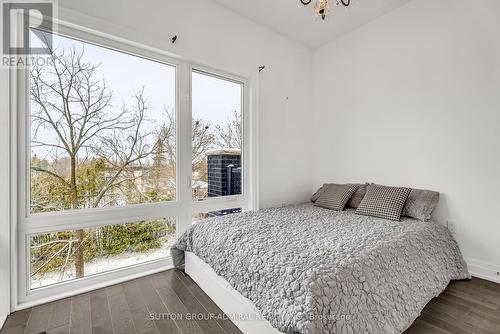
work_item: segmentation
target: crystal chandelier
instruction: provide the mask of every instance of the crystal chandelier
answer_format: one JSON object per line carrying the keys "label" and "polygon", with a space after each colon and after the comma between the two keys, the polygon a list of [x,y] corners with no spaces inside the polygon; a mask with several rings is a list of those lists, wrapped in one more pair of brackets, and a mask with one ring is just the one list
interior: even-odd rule
{"label": "crystal chandelier", "polygon": [[[325,20],[328,15],[330,10],[329,1],[327,0],[318,0],[314,8],[315,14],[323,20]],[[347,7],[350,5],[351,0],[333,0],[337,6],[341,4]],[[311,0],[300,0],[300,1],[304,6],[308,5],[313,1]]]}

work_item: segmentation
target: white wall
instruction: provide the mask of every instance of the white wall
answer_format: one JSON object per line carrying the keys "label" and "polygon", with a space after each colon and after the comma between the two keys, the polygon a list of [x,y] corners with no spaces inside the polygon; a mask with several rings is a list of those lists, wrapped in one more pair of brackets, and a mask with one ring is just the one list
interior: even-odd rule
{"label": "white wall", "polygon": [[[260,206],[278,205],[284,202],[293,203],[304,201],[310,194],[310,168],[307,141],[309,127],[303,125],[310,109],[310,92],[308,87],[311,71],[311,54],[308,49],[233,13],[210,0],[170,1],[160,1],[87,0],[83,1],[59,0],[60,6],[85,15],[79,15],[62,9],[59,14],[62,19],[177,54],[190,60],[250,78],[258,74],[258,65],[266,65],[266,69],[261,73],[259,82],[260,90],[259,136],[260,144],[259,168],[260,178]],[[170,38],[175,34],[180,37],[174,46],[170,42]]]}
{"label": "white wall", "polygon": [[8,72],[6,69],[0,69],[0,144],[0,173],[0,209],[0,329],[10,311],[10,262],[9,258],[10,250],[10,234],[9,207],[10,203],[8,190],[9,188],[9,112]]}
{"label": "white wall", "polygon": [[440,191],[442,195],[436,218],[443,223],[450,219],[457,224],[457,238],[472,271],[495,277],[500,268],[500,219],[498,213],[500,195],[500,2],[496,0],[483,0],[472,3],[465,0],[416,0],[317,50],[313,55],[313,124],[312,131],[314,152],[312,173],[314,187],[326,181],[369,181],[392,185],[406,185]]}

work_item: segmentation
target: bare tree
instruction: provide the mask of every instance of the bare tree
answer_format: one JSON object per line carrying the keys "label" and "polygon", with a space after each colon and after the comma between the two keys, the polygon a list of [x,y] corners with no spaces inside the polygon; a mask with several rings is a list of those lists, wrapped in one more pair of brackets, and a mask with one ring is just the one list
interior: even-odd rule
{"label": "bare tree", "polygon": [[160,129],[160,137],[164,142],[164,151],[166,158],[167,156],[168,161],[167,163],[175,165],[176,149],[176,124],[174,110],[165,107],[166,124],[165,122]]}
{"label": "bare tree", "polygon": [[[52,60],[48,66],[38,66],[35,62],[31,70],[31,89],[33,138],[32,143],[35,147],[41,146],[50,151],[53,157],[64,156],[69,159],[69,171],[61,171],[53,168],[36,165],[31,166],[33,171],[45,174],[55,179],[66,189],[69,196],[69,207],[61,207],[57,209],[79,209],[87,206],[98,207],[105,196],[112,188],[119,186],[125,181],[121,178],[129,172],[131,167],[152,153],[154,149],[145,139],[149,134],[144,132],[146,106],[143,88],[135,96],[136,106],[131,110],[124,107],[116,112],[112,107],[112,92],[106,85],[105,80],[98,77],[99,64],[94,64],[85,60],[83,47],[80,51],[73,48],[69,50],[50,50]],[[114,172],[102,188],[91,201],[83,201],[77,182],[77,172],[80,161],[88,158],[89,154],[103,158]],[[75,231],[76,243],[73,239],[67,249],[73,248],[76,277],[84,276],[84,230]],[[52,136],[37,136],[38,132],[49,130]]]}
{"label": "bare tree", "polygon": [[204,159],[206,151],[210,149],[214,148],[215,137],[211,130],[211,123],[207,122],[200,119],[193,119],[192,124],[192,159],[193,165]]}
{"label": "bare tree", "polygon": [[160,178],[168,182],[166,188],[171,189],[175,189],[176,169],[176,123],[174,110],[165,106],[164,109],[165,122],[161,125],[156,134],[156,150],[154,153],[154,158],[151,176],[153,180],[152,181],[156,188],[159,188]]}
{"label": "bare tree", "polygon": [[236,111],[232,115],[227,121],[224,125],[216,124],[216,131],[217,137],[216,136],[217,143],[218,148],[229,148],[242,149],[242,130],[241,113]]}
{"label": "bare tree", "polygon": [[210,123],[199,119],[192,119],[192,171],[193,169],[192,180],[193,185],[197,185],[201,181],[207,180],[207,163],[206,154],[208,150],[215,148],[216,136],[213,134]]}
{"label": "bare tree", "polygon": [[98,133],[93,139],[94,143],[92,149],[95,154],[105,160],[107,164],[113,171],[112,175],[108,178],[107,182],[94,199],[92,207],[99,207],[102,200],[106,194],[113,188],[118,187],[127,182],[132,182],[143,176],[142,172],[144,168],[139,168],[139,174],[132,167],[137,166],[141,167],[146,158],[150,157],[155,152],[157,143],[151,144],[146,141],[154,132],[155,130],[143,131],[142,127],[146,121],[145,114],[148,109],[144,97],[144,88],[134,96],[136,104],[132,110],[123,107],[121,114],[131,118],[126,122],[130,126],[120,131],[103,131]]}

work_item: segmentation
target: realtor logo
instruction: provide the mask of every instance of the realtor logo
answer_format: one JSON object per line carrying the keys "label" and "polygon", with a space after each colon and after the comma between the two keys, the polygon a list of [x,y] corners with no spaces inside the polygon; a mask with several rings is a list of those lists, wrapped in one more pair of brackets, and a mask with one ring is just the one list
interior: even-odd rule
{"label": "realtor logo", "polygon": [[[4,56],[21,56],[49,54],[49,51],[52,47],[52,34],[43,34],[43,38],[40,38],[41,43],[36,46],[29,46],[29,40],[30,28],[35,28],[42,27],[46,31],[52,32],[53,28],[52,18],[53,16],[53,2],[32,1],[28,2],[22,1],[8,1],[2,3],[2,50]],[[31,30],[37,35],[37,30]]]}

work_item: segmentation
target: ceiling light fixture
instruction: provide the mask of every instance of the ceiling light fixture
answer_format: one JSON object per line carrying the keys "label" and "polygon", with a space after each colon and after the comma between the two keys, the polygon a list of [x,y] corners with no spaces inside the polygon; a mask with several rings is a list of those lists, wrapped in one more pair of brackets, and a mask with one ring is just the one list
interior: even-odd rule
{"label": "ceiling light fixture", "polygon": [[[327,17],[329,13],[330,9],[328,0],[318,0],[314,8],[315,12],[315,14],[319,17],[324,21]],[[333,0],[337,6],[341,4],[347,7],[351,4],[351,0]],[[301,4],[305,6],[311,4],[312,0],[300,0]]]}

